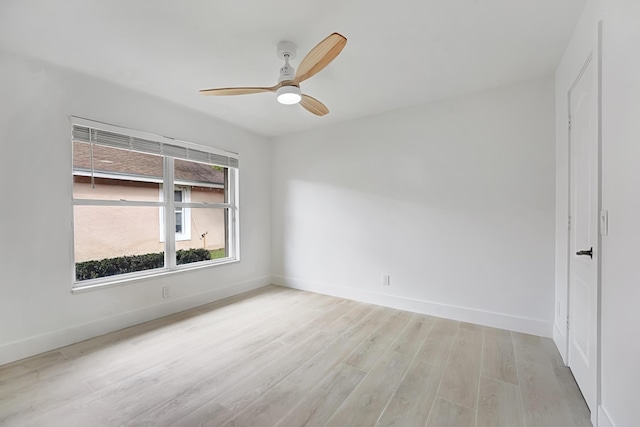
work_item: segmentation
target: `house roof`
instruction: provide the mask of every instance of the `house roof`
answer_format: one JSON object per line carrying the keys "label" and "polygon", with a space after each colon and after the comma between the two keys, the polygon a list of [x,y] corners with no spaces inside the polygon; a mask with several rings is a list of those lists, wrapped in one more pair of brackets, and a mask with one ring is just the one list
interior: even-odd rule
{"label": "house roof", "polygon": [[[93,146],[93,172],[130,176],[162,179],[163,173],[163,158],[160,156],[98,145]],[[180,159],[174,159],[174,166],[175,180],[201,184],[205,183],[212,184],[224,185],[224,172],[211,165]],[[75,141],[73,147],[73,164],[74,170],[91,171],[91,152],[89,144]]]}

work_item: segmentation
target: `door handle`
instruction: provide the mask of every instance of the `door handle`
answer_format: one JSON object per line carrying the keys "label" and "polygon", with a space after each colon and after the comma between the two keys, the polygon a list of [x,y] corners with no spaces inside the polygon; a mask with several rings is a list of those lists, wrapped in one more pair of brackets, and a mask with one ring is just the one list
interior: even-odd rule
{"label": "door handle", "polygon": [[592,247],[588,250],[583,250],[576,252],[576,255],[580,256],[584,256],[588,255],[592,260],[593,256],[593,249]]}

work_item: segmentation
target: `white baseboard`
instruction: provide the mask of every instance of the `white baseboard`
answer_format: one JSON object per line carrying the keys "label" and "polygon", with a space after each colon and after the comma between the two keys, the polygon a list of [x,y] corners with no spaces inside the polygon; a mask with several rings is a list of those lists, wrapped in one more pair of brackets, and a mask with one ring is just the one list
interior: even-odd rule
{"label": "white baseboard", "polygon": [[8,363],[98,336],[142,323],[192,308],[235,295],[259,288],[270,284],[270,276],[258,278],[205,292],[176,299],[172,299],[164,303],[149,306],[128,312],[44,334],[0,346],[0,365]]}
{"label": "white baseboard", "polygon": [[324,294],[408,311],[493,327],[531,334],[551,338],[552,334],[552,323],[547,321],[516,316],[464,307],[443,304],[434,302],[367,291],[344,287],[318,283],[279,276],[272,276],[272,283],[277,285]]}
{"label": "white baseboard", "polygon": [[604,408],[600,405],[599,407],[598,405],[598,422],[597,427],[616,427],[615,425],[608,414]]}
{"label": "white baseboard", "polygon": [[567,344],[566,335],[561,330],[556,323],[554,323],[553,332],[553,340],[555,344],[558,349],[563,361],[566,365],[568,363],[567,358]]}

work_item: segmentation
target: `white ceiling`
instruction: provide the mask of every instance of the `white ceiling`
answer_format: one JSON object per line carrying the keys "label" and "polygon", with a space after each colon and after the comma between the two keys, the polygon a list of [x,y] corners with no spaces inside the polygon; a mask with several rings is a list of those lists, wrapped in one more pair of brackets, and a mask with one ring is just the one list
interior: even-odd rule
{"label": "white ceiling", "polygon": [[[276,136],[343,121],[384,111],[458,95],[553,73],[566,46],[585,0],[247,0],[0,0],[0,48],[80,71],[187,106],[264,135]],[[274,85],[282,62],[276,55],[277,42],[286,39],[298,44],[298,58],[291,63],[294,67],[315,44],[335,30],[348,38],[348,44],[339,57],[323,71],[301,85],[303,91],[323,101],[332,112],[323,118],[315,117],[298,106],[284,106],[277,103],[272,93],[231,97],[205,97],[198,94],[199,88]]]}

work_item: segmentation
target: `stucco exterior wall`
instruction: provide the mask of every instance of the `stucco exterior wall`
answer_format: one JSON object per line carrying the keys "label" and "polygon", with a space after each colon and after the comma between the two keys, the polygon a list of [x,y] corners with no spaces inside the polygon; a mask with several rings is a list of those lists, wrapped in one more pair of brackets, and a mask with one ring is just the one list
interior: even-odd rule
{"label": "stucco exterior wall", "polygon": [[[89,206],[74,206],[74,235],[75,261],[79,262],[128,255],[136,255],[163,251],[164,245],[161,230],[160,208],[155,207]],[[223,209],[191,208],[190,212],[191,240],[176,241],[176,249],[203,248],[214,250],[225,247],[225,228],[224,213]],[[75,199],[120,199],[142,201],[159,201],[160,184],[142,183],[134,185],[102,185],[98,182],[95,189],[91,188],[91,184],[83,182],[74,182],[73,189]],[[224,203],[224,193],[222,189],[212,189],[192,187],[190,191],[191,202]],[[206,232],[205,239],[201,239],[201,235]],[[135,215],[136,221],[130,221]]]}

